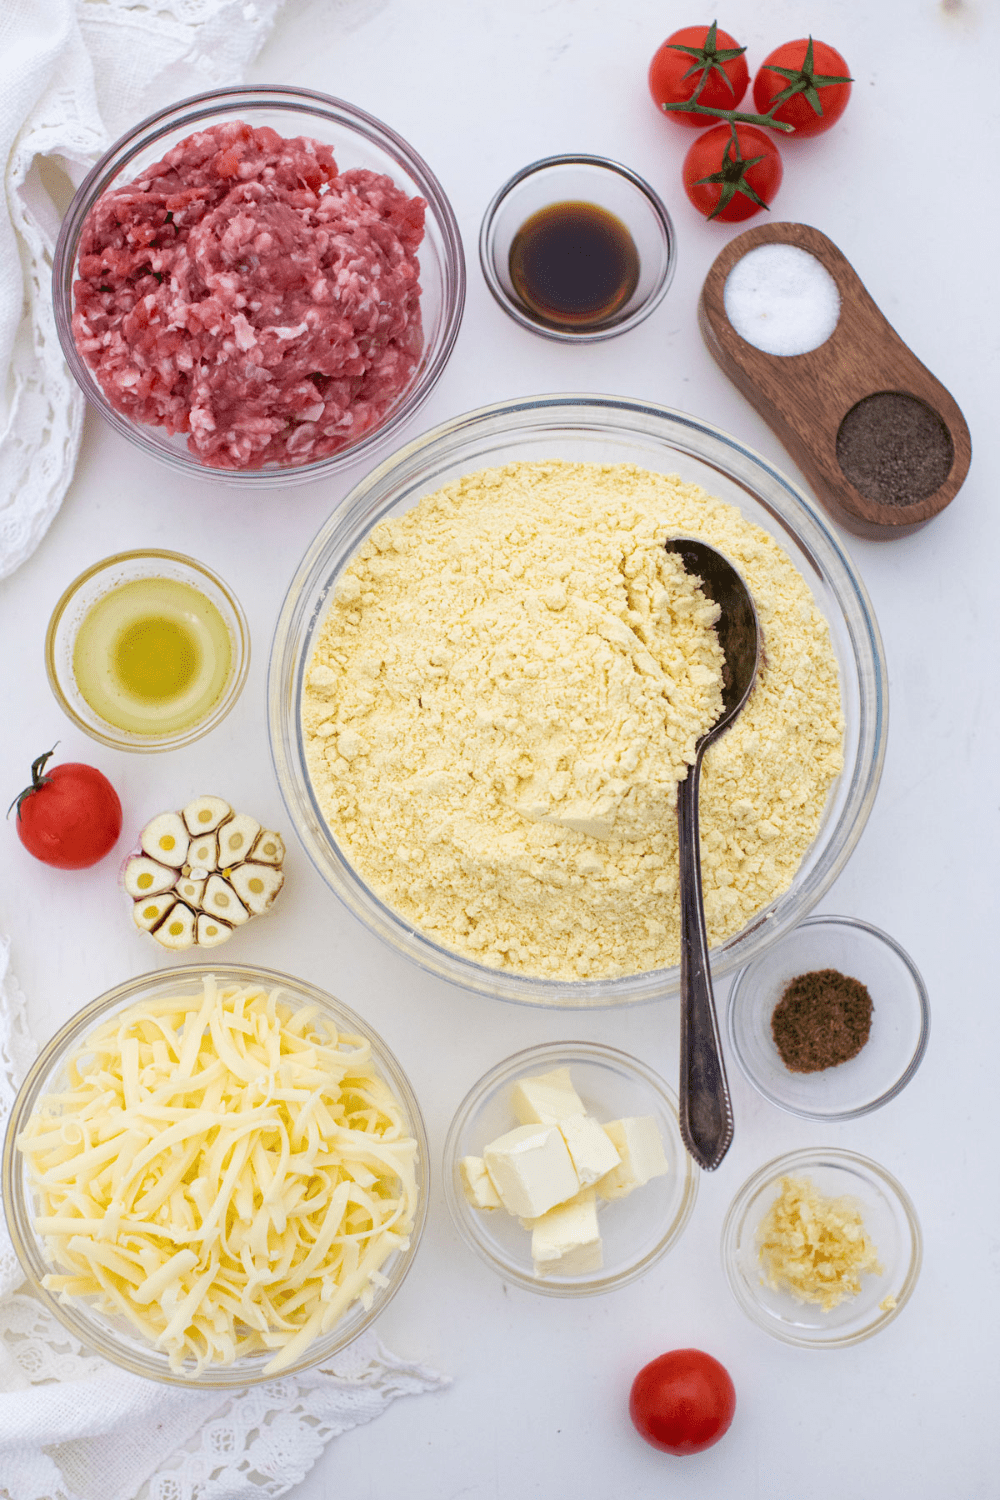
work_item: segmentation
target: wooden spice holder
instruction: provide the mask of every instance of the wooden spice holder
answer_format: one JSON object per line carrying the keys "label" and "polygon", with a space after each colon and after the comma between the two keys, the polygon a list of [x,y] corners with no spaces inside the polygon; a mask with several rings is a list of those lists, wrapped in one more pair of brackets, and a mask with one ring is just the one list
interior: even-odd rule
{"label": "wooden spice holder", "polygon": [[[778,222],[756,227],[736,237],[719,254],[706,277],[699,304],[699,321],[706,344],[721,368],[773,429],[812,485],[821,503],[838,523],[858,534],[877,540],[905,535],[919,528],[949,504],[965,479],[971,459],[971,439],[963,414],[946,388],[921,363],[886,320],[847,259],[825,235],[808,225]],[[773,243],[789,244],[811,253],[833,277],[841,297],[840,318],[827,342],[804,354],[778,357],[756,348],[737,334],[724,309],[724,287],[731,268],[750,250]],[[884,393],[900,393],[917,398],[937,414],[950,436],[953,452],[947,478],[932,494],[911,503],[884,504],[863,495],[847,477],[837,458],[837,438],[844,418],[862,399]]]}

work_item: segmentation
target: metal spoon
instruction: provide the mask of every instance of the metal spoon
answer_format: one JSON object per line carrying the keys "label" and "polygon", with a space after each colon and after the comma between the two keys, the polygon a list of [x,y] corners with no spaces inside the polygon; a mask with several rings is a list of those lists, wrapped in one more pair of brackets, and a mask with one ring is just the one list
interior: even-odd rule
{"label": "metal spoon", "polygon": [[681,922],[680,1131],[691,1156],[707,1171],[719,1166],[732,1140],[734,1128],[732,1107],[722,1054],[710,972],[702,893],[699,835],[699,779],[704,750],[731,725],[748,700],[756,676],[760,651],[760,632],[754,604],[746,585],[731,563],[709,545],[682,537],[666,541],[666,550],[679,556],[686,571],[699,577],[704,594],[721,607],[715,630],[724,655],[721,716],[696,744],[696,760],[679,786],[677,801]]}

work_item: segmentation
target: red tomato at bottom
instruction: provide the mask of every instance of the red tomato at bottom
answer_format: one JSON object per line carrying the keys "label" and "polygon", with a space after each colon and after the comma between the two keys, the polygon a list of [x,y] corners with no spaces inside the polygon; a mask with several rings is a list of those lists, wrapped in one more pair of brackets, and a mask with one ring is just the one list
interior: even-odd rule
{"label": "red tomato at bottom", "polygon": [[678,1456],[685,1456],[703,1451],[718,1441],[728,1429],[733,1419],[736,1402],[734,1385],[724,1366],[711,1356],[697,1349],[680,1349],[661,1355],[642,1368],[632,1384],[629,1406],[631,1418],[640,1435],[654,1447]]}
{"label": "red tomato at bottom", "polygon": [[694,207],[707,217],[735,223],[752,216],[768,205],[778,191],[783,173],[781,157],[771,137],[755,126],[735,125],[736,144],[730,124],[722,123],[708,130],[695,140],[685,156],[682,173],[685,190]]}

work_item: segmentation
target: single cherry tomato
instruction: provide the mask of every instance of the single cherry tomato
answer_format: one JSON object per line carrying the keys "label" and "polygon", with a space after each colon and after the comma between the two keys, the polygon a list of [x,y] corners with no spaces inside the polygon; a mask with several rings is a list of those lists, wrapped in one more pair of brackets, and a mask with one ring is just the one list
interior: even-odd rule
{"label": "single cherry tomato", "polygon": [[117,794],[108,779],[97,769],[81,763],[62,763],[45,772],[45,765],[55,751],[50,751],[32,763],[32,783],[10,806],[17,806],[16,827],[21,842],[32,855],[47,864],[64,869],[78,869],[91,866],[107,855],[118,840],[122,827],[122,808]]}
{"label": "single cherry tomato", "polygon": [[631,1388],[629,1407],[631,1418],[640,1435],[655,1448],[679,1456],[700,1452],[716,1443],[730,1427],[735,1412],[736,1398],[733,1383],[724,1366],[713,1357],[697,1349],[680,1349],[663,1354],[642,1368],[636,1377]]}
{"label": "single cherry tomato", "polygon": [[849,99],[852,81],[844,57],[832,47],[809,37],[786,43],[771,52],[761,65],[754,79],[753,96],[756,109],[762,114],[768,114],[777,102],[774,119],[794,126],[795,138],[813,136],[828,130],[842,115]]}
{"label": "single cherry tomato", "polygon": [[682,170],[684,186],[691,203],[706,217],[734,223],[751,217],[769,204],[777,192],[782,179],[781,157],[772,138],[758,127],[719,123],[694,140],[685,157]]}
{"label": "single cherry tomato", "polygon": [[[710,27],[696,26],[681,28],[669,36],[654,55],[649,70],[649,85],[652,96],[658,107],[695,100],[703,105],[721,109],[736,109],[749,85],[749,72],[744,56],[745,49],[714,23]],[[685,125],[702,129],[706,117],[697,113],[667,110],[669,117]]]}

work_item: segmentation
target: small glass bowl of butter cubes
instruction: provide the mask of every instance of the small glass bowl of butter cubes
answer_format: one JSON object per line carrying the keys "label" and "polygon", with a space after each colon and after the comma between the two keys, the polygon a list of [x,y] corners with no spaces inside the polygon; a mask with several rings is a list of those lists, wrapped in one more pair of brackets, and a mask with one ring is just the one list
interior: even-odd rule
{"label": "small glass bowl of butter cubes", "polygon": [[632,1056],[600,1044],[573,1041],[530,1048],[499,1063],[472,1088],[456,1112],[444,1147],[444,1187],[450,1211],[461,1237],[498,1275],[527,1289],[556,1297],[608,1292],[646,1273],[680,1237],[693,1209],[700,1175],[680,1140],[676,1095],[658,1075]]}

